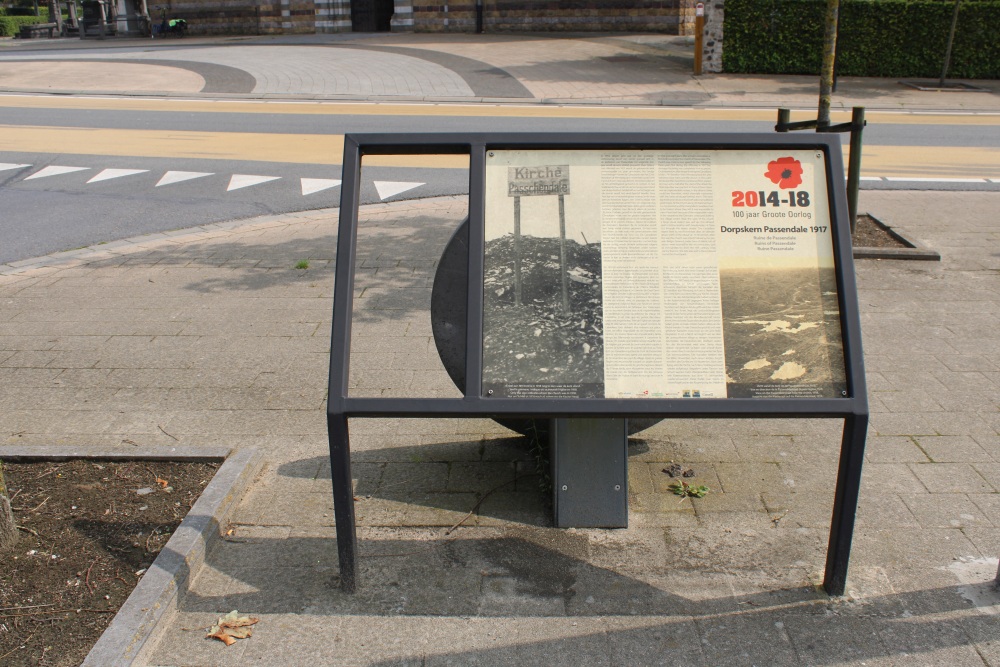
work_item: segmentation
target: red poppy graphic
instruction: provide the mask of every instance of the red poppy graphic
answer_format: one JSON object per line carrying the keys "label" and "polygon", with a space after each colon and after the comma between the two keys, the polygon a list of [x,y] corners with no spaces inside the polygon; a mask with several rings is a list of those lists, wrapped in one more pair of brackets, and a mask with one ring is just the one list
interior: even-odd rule
{"label": "red poppy graphic", "polygon": [[802,176],[803,170],[800,161],[791,157],[783,157],[770,162],[765,176],[782,189],[794,188],[798,186],[802,183]]}

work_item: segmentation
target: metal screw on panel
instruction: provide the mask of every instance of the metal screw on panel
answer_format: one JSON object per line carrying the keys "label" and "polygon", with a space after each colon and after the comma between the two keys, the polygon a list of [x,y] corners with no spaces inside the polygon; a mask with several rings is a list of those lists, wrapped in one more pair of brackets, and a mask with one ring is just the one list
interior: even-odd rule
{"label": "metal screw on panel", "polygon": [[493,151],[489,152],[489,156],[492,157],[496,156],[495,155]]}
{"label": "metal screw on panel", "polygon": [[845,390],[844,390],[840,393],[842,393],[842,396],[847,396],[848,394],[849,393]]}
{"label": "metal screw on panel", "polygon": [[487,391],[487,395],[493,395],[494,391],[494,390],[491,389]]}
{"label": "metal screw on panel", "polygon": [[620,491],[621,490],[621,486],[616,484],[614,487],[615,492],[616,491]]}
{"label": "metal screw on panel", "polygon": [[567,485],[563,485],[561,488],[562,491],[566,491],[568,490],[568,486]]}

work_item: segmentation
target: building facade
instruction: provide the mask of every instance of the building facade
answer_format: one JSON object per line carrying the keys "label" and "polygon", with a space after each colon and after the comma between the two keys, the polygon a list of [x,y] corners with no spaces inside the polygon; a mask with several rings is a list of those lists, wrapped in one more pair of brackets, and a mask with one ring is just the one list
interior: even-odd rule
{"label": "building facade", "polygon": [[169,0],[165,6],[169,16],[188,20],[190,34],[278,34],[392,31],[447,32],[645,32],[688,36],[693,33],[696,0]]}

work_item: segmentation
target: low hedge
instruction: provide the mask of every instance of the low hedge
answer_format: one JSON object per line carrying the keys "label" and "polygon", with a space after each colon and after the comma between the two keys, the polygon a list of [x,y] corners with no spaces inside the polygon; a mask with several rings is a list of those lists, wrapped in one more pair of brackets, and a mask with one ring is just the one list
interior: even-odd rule
{"label": "low hedge", "polygon": [[9,37],[19,35],[21,26],[48,22],[47,17],[23,16],[0,16],[0,37]]}
{"label": "low hedge", "polygon": [[[837,74],[846,76],[905,77],[940,77],[955,3],[930,0],[841,0],[837,50]],[[822,55],[826,0],[725,0],[723,70],[734,73],[791,74],[819,74]],[[961,6],[948,74],[949,78],[1000,79],[1000,40],[996,35],[1000,20],[1000,0],[964,0]]]}
{"label": "low hedge", "polygon": [[[35,17],[35,9],[32,7],[10,7],[5,10],[0,7],[0,15],[15,16],[20,16],[24,17],[28,16]],[[44,6],[39,6],[39,15],[47,15],[48,11],[48,8]]]}

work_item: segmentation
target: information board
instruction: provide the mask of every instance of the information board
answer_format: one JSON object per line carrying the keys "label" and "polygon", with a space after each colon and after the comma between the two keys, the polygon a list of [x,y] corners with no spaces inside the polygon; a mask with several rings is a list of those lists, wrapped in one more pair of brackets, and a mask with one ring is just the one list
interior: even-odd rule
{"label": "information board", "polygon": [[486,159],[482,385],[484,396],[519,398],[841,398],[847,389],[824,153],[816,149],[622,150],[491,150]]}
{"label": "information board", "polygon": [[[327,418],[341,585],[348,592],[357,586],[357,543],[349,420],[363,418],[478,418],[543,420],[555,424],[581,419],[622,420],[684,418],[843,418],[843,426],[823,587],[834,596],[845,590],[869,416],[840,139],[829,135],[601,133],[516,133],[345,134],[331,334]],[[450,372],[462,396],[350,396],[350,366],[363,155],[464,154],[469,157],[469,215],[445,249],[431,299],[455,304],[441,328],[457,368]]]}

